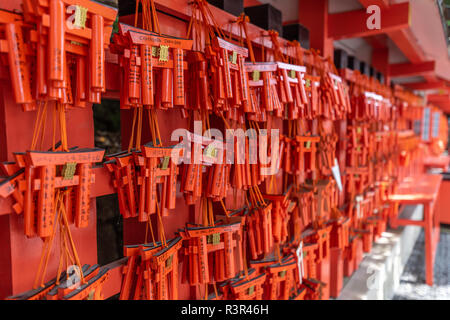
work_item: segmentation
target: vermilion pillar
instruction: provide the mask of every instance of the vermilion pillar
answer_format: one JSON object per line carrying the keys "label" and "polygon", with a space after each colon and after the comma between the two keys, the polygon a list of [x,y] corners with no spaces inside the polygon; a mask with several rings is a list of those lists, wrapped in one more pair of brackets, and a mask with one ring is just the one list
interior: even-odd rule
{"label": "vermilion pillar", "polygon": [[299,0],[299,22],[307,27],[310,32],[310,47],[319,50],[322,56],[333,58],[333,40],[328,37],[328,0]]}
{"label": "vermilion pillar", "polygon": [[373,50],[372,55],[372,65],[373,67],[384,75],[384,84],[389,85],[390,81],[389,72],[389,50],[386,46],[385,48],[377,48]]}
{"label": "vermilion pillar", "polygon": [[389,50],[386,46],[385,48],[378,48],[373,50],[372,55],[372,64],[374,68],[381,72],[384,76],[384,82],[385,86],[390,84],[389,65]]}

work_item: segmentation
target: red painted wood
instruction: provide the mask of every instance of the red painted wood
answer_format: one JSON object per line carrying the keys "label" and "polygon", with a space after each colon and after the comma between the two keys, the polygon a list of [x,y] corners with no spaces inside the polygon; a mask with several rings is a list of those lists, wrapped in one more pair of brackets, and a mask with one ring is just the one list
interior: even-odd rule
{"label": "red painted wood", "polygon": [[319,280],[326,284],[322,287],[322,293],[321,300],[329,300],[330,296],[330,257],[329,255],[318,264],[317,265],[317,273]]}
{"label": "red painted wood", "polygon": [[260,1],[256,0],[244,0],[244,7],[257,6],[263,4]]}
{"label": "red painted wood", "polygon": [[[91,198],[94,199],[94,198],[115,193],[112,183],[111,176],[107,169],[100,165],[93,168],[93,172],[95,176],[95,183],[91,187]],[[13,203],[12,199],[9,197],[6,199],[0,198],[0,215],[7,215],[13,213],[12,205]]]}
{"label": "red painted wood", "polygon": [[442,175],[434,175],[429,174],[425,175],[417,175],[402,182],[394,194],[389,196],[389,200],[397,206],[401,204],[424,204],[424,216],[422,221],[414,221],[398,219],[396,216],[391,217],[391,226],[395,227],[399,225],[418,225],[423,227],[425,232],[425,253],[426,275],[426,282],[429,286],[433,284],[433,276],[434,260],[439,239],[439,232],[440,232],[438,215],[434,208],[434,203],[438,196],[442,179]]}
{"label": "red painted wood", "polygon": [[446,181],[444,180],[441,185],[439,192],[439,196],[438,199],[436,203],[436,214],[439,218],[439,222],[445,224],[449,224],[450,226],[450,197],[447,195],[450,195],[450,181]]}
{"label": "red painted wood", "polygon": [[[3,216],[0,226],[2,235],[0,246],[3,255],[10,251],[10,259],[1,259],[0,276],[9,272],[10,276],[1,277],[0,288],[0,298],[13,294],[17,294],[31,289],[39,261],[43,242],[40,238],[27,239],[24,234],[23,215],[13,215]],[[0,134],[0,141],[5,141],[0,146],[0,161],[13,161],[13,152],[22,152],[30,148],[32,133],[36,112],[23,112],[14,100],[9,82],[2,81],[0,88],[0,119],[4,122]],[[68,140],[69,146],[94,147],[94,134],[92,108],[89,104],[85,109],[70,109],[67,124]],[[97,263],[96,226],[96,218],[95,201],[91,200],[89,227],[81,229],[72,226],[71,230],[81,263],[93,264]],[[56,275],[59,255],[53,253],[48,264],[46,282]],[[47,120],[47,133],[44,140],[44,148],[48,149],[51,145],[51,112]],[[59,252],[59,246],[56,242],[52,252]]]}
{"label": "red painted wood", "polygon": [[386,48],[374,49],[372,53],[372,65],[375,69],[383,74],[384,74],[384,84],[390,85],[389,62],[389,51],[387,47]]}
{"label": "red painted wood", "polygon": [[447,92],[447,94],[431,94],[427,96],[428,101],[431,103],[445,103],[449,101],[450,100],[450,96]]}
{"label": "red painted wood", "polygon": [[427,61],[419,63],[403,63],[393,64],[389,65],[389,74],[391,78],[400,77],[417,76],[430,74],[434,73],[435,69],[435,61]]}
{"label": "red painted wood", "polygon": [[403,204],[407,203],[430,202],[436,199],[442,178],[442,175],[434,175],[428,174],[426,175],[417,175],[412,177],[408,177],[399,185],[394,194],[389,196],[389,200],[392,201],[398,202]]}
{"label": "red painted wood", "polygon": [[3,0],[2,3],[2,9],[10,11],[14,11],[21,12],[21,2],[16,0]]}
{"label": "red painted wood", "polygon": [[333,42],[329,34],[330,26],[329,28],[328,0],[303,1],[299,0],[299,22],[307,27],[310,32],[310,47],[319,50],[324,57],[329,57],[333,58]]}
{"label": "red painted wood", "polygon": [[[16,221],[19,217],[12,215],[1,217],[9,223],[2,224],[3,234],[8,240],[2,253],[12,257],[10,263],[6,258],[1,261],[7,264],[0,271],[6,274],[4,279],[8,279],[8,273],[11,280],[5,282],[0,290],[5,295],[13,294],[30,289],[34,278],[34,273],[21,267],[12,267],[16,261],[26,259],[32,270],[36,269],[35,263],[39,257],[41,244],[39,239],[26,240],[23,234],[23,227]],[[0,141],[4,141],[0,146],[0,160],[12,160],[12,152],[26,150],[31,139],[31,130],[35,113],[23,113],[14,103],[10,94],[10,89],[6,86],[2,86],[2,98],[6,97],[5,106],[0,113],[0,119],[6,129],[4,134],[0,135]],[[92,110],[90,106],[82,110],[71,110],[67,125],[68,126],[69,146],[78,145],[84,147],[92,146],[94,134],[93,129]],[[185,19],[181,20],[161,13],[159,17],[162,32],[176,36],[185,37],[186,23],[189,17],[189,8],[184,1],[172,2],[174,1],[158,1],[157,5],[159,9],[165,9]],[[194,221],[197,216],[198,206],[186,206],[181,194],[177,194],[177,214],[163,218],[167,238],[172,237],[175,231],[189,221]],[[79,251],[82,263],[92,264],[96,262],[96,246],[91,244],[96,243],[95,225],[93,221],[87,229],[73,231],[76,244]],[[187,127],[187,122],[180,117],[179,110],[175,109],[158,113],[162,138],[165,143],[169,144],[170,132],[179,127]],[[107,93],[103,96],[107,98],[118,99],[119,86],[117,56],[106,52],[106,71]],[[124,244],[139,243],[144,241],[145,225],[129,219],[124,222]],[[93,169],[96,175],[96,181],[92,191],[93,197],[114,193],[108,173],[103,167]],[[124,145],[128,145],[131,123],[131,116],[129,111],[122,111],[122,136]],[[232,208],[242,207],[243,200],[238,191],[238,198],[236,203],[232,194],[226,199],[227,207]],[[254,38],[256,43],[261,42],[262,29],[249,25],[250,36]],[[11,200],[0,199],[0,214],[9,214]],[[221,22],[229,21],[228,14],[214,7],[210,8]],[[181,289],[180,298],[196,298],[195,293],[185,285]],[[143,141],[149,141],[147,121],[144,121],[143,136]],[[48,269],[49,274],[56,273],[54,258],[50,263]],[[134,16],[120,18],[123,22],[134,23]],[[278,192],[282,192],[281,173],[277,178]],[[47,133],[44,145],[50,146],[51,135]],[[91,217],[95,221],[95,208],[92,207]],[[270,49],[271,45],[269,41],[265,41],[264,45]],[[282,125],[281,120],[275,125],[281,129]],[[11,125],[21,122],[23,126]],[[7,248],[11,248],[12,253],[8,254]],[[233,28],[233,34],[238,34],[237,30]],[[19,274],[27,274],[19,278]]]}
{"label": "red painted wood", "polygon": [[423,50],[420,46],[417,41],[414,37],[410,29],[405,29],[389,32],[388,34],[391,39],[402,52],[408,59],[412,63],[418,63],[425,60],[425,54]]}
{"label": "red painted wood", "polygon": [[344,276],[346,277],[350,277],[353,273],[355,270],[355,266],[354,259],[345,258],[344,260],[343,267]]}
{"label": "red painted wood", "polygon": [[[177,185],[177,196],[176,209],[171,211],[168,217],[162,217],[166,238],[168,239],[174,236],[174,232],[180,228],[184,227],[187,222],[192,222],[201,223],[198,219],[200,207],[198,204],[191,206],[186,205],[182,193],[179,192],[179,182]],[[160,127],[162,140],[164,145],[168,145],[178,143],[170,141],[171,134],[175,129],[182,128],[190,128],[187,120],[181,118],[181,114],[179,108],[174,108],[173,110],[157,111],[158,120]],[[177,10],[179,19],[173,17],[165,14],[158,14],[161,30],[162,33],[180,37],[185,37],[188,19],[184,14],[185,3],[181,6],[177,7],[178,2],[171,6],[171,10]],[[145,239],[145,224],[139,223],[135,217],[134,219],[124,219],[124,244],[131,244],[142,243]],[[127,147],[131,132],[132,116],[132,111],[128,110],[121,110],[121,123],[122,145]],[[227,208],[231,210],[241,208],[244,204],[244,199],[242,195],[242,191],[238,190],[236,200],[231,190],[225,201]],[[193,287],[191,291],[188,284],[181,284],[181,276],[180,278],[180,299],[192,299],[201,298]],[[211,6],[211,10],[213,13],[217,10],[215,14],[220,25],[227,27],[225,23],[220,23],[229,14],[221,10]],[[144,121],[142,141],[147,143],[151,139],[148,126],[148,121]],[[277,176],[277,188],[276,193],[281,193],[283,187],[281,171]],[[120,17],[120,21],[129,24],[134,24],[134,15]],[[249,33],[260,35],[263,30],[249,24]],[[283,128],[283,122],[279,119],[274,119],[273,124],[274,128]],[[216,122],[211,116],[211,126],[216,127],[223,126],[220,121]],[[167,5],[166,1],[157,1],[162,8]],[[255,48],[255,52],[258,56],[260,50],[259,48]],[[265,45],[270,48],[270,41],[266,41]],[[153,226],[156,226],[156,219],[153,219]],[[114,92],[112,85],[111,86],[111,92]],[[222,210],[220,206],[218,210]]]}
{"label": "red painted wood", "polygon": [[13,212],[13,211],[12,207],[13,203],[11,196],[6,199],[0,198],[0,215],[8,215]]}
{"label": "red painted wood", "polygon": [[[345,172],[345,168],[347,153],[347,120],[339,120],[338,131],[339,137],[337,149],[337,158],[339,166],[341,177],[344,177]],[[343,206],[345,202],[345,197],[346,193],[345,184],[342,185],[343,191],[339,193],[339,207]]]}
{"label": "red painted wood", "polygon": [[442,155],[440,156],[428,156],[424,158],[423,163],[425,171],[425,173],[427,169],[435,168],[442,169],[445,173],[448,169],[448,168],[450,161],[450,157],[446,155]]}
{"label": "red painted wood", "polygon": [[358,238],[353,241],[356,241],[356,255],[354,263],[355,263],[354,270],[358,269],[359,266],[363,259],[363,253],[364,255],[363,248],[363,242],[362,238]]}
{"label": "red painted wood", "polygon": [[[165,235],[167,239],[173,238],[175,231],[185,226],[186,222],[192,221],[195,216],[194,211],[198,208],[186,206],[183,194],[179,192],[179,183],[177,183],[176,209],[170,211],[169,216],[162,217],[164,227]],[[157,110],[157,115],[161,137],[164,146],[166,146],[178,143],[178,141],[171,141],[171,135],[174,130],[180,128],[188,128],[188,124],[187,119],[182,119],[179,107],[168,110]],[[136,218],[124,219],[123,226],[123,237],[125,245],[143,243],[145,240],[146,224],[138,222]],[[187,25],[185,21],[163,14],[158,14],[162,34],[169,34],[173,36],[184,37],[186,36]],[[126,149],[128,147],[131,131],[133,114],[131,110],[121,110],[121,128],[122,146]],[[148,124],[148,114],[145,112],[142,131],[142,142],[145,143],[151,141],[150,130]],[[179,286],[179,299],[187,299],[196,298],[191,293],[187,284],[181,284],[181,277],[179,277],[180,281]],[[126,23],[134,25],[134,15],[120,17],[120,21]],[[159,229],[156,216],[153,216],[152,221],[156,237]],[[151,241],[150,232],[148,234],[148,241]]]}
{"label": "red painted wood", "polygon": [[[410,28],[402,28],[404,29],[387,31],[385,35],[381,35],[366,37],[363,38],[372,46],[374,50],[378,49],[387,48],[386,35],[389,37],[402,52],[411,63],[419,63],[426,60],[426,56],[424,51],[413,34]],[[358,0],[366,9],[370,5],[376,3],[382,8],[387,8],[390,3],[388,0],[378,0],[374,1],[368,0]],[[437,82],[437,79],[434,73],[428,73],[423,75],[423,76],[427,82]],[[440,103],[439,107],[444,110],[450,110],[450,105]],[[388,76],[387,71],[384,77]],[[379,38],[384,36],[384,38]]]}
{"label": "red painted wood", "polygon": [[116,261],[109,264],[104,266],[104,267],[109,269],[109,276],[108,280],[104,284],[102,290],[103,295],[105,299],[106,299],[120,293],[122,280],[123,269],[129,259],[126,257]]}
{"label": "red painted wood", "polygon": [[385,9],[389,8],[390,2],[389,0],[358,0],[365,8],[369,7],[371,5],[376,5],[380,7],[381,9]]}
{"label": "red painted wood", "polygon": [[338,297],[342,289],[343,285],[344,270],[343,269],[344,265],[343,264],[343,254],[342,249],[336,247],[330,249],[330,261],[331,259],[330,268],[330,296],[334,298]]}
{"label": "red painted wood", "polygon": [[[192,12],[191,7],[187,5],[188,1],[184,0],[155,0],[155,5],[158,10],[174,16],[185,21],[189,21]],[[267,48],[272,48],[271,42],[266,37],[262,37],[262,35],[268,35],[267,31],[252,24],[248,24],[248,36],[254,44],[259,46],[263,45]],[[209,6],[211,12],[220,27],[226,31],[227,37],[230,31],[230,21],[235,21],[236,17],[231,14],[213,6]],[[240,36],[240,29],[237,24],[233,24],[231,28],[232,36],[238,39]],[[287,42],[285,39],[280,38],[279,40],[280,46],[285,54],[287,53],[285,46]],[[303,1],[306,2],[320,2],[315,0],[316,1]],[[177,32],[175,27],[173,27],[175,33]]]}
{"label": "red painted wood", "polygon": [[[0,240],[9,242],[2,254],[10,257],[10,262],[6,259],[1,261],[9,264],[9,268],[0,264],[0,278],[4,273],[6,279],[10,278],[11,290],[7,283],[0,287],[0,298],[3,290],[17,293],[23,284],[17,276],[17,271],[25,272],[23,267],[16,268],[17,263],[25,263],[24,258],[19,258],[17,252],[23,251],[29,255],[28,243],[19,237],[21,229],[20,220],[17,216],[12,215],[0,217],[3,230]],[[5,159],[11,157],[11,150],[17,149],[21,152],[31,138],[28,131],[32,124],[30,114],[26,115],[22,111],[8,112],[8,106],[4,113],[0,112],[0,126],[4,124],[8,134],[0,135],[0,158]],[[300,22],[310,27],[312,37],[311,46],[320,50],[324,56],[332,55],[333,49],[332,41],[328,33],[328,0],[319,0],[317,1],[300,1],[300,12],[305,8],[310,10],[303,11],[303,17],[313,28],[301,20]],[[163,33],[184,37],[190,10],[185,1],[179,0],[157,0],[157,7],[179,18],[175,18],[163,14],[159,14],[161,26]],[[86,141],[93,138],[92,112],[90,107],[85,110],[75,110],[75,115],[70,117],[70,121],[84,121],[81,126],[76,122],[73,126],[68,122],[69,140],[70,144],[79,142],[80,146],[92,145],[93,141]],[[186,206],[180,193],[178,192],[176,213],[163,218],[166,234],[168,238],[187,221],[194,221],[198,211],[198,206]],[[165,111],[158,111],[158,117],[163,141],[165,145],[169,144],[170,134],[175,128],[188,126],[187,122],[179,116],[179,109]],[[114,55],[107,56],[107,86],[108,90],[106,97],[118,99],[119,84],[117,80],[117,62]],[[142,243],[146,226],[131,219],[127,219],[124,224],[124,237],[125,243]],[[100,168],[95,170],[97,182],[93,191],[93,195],[97,196],[113,192],[106,170]],[[131,123],[131,113],[125,109],[122,113],[122,137],[124,146],[128,145]],[[92,256],[96,256],[95,236],[92,241],[92,229],[88,235],[76,240],[82,246],[86,246],[85,240],[89,240],[91,248],[85,251],[89,257],[82,257],[82,263],[93,263],[86,261]],[[226,26],[230,19],[230,15],[216,8],[210,8],[218,19],[220,25]],[[330,279],[330,261],[325,261],[320,267],[319,274],[321,279]],[[255,38],[254,43],[261,43],[262,29],[249,25],[250,37]],[[182,288],[180,298],[195,298],[196,294],[185,285]],[[354,259],[353,269],[362,260],[362,244],[360,240],[355,240],[358,244],[358,257]],[[119,277],[117,269],[114,273],[114,280],[106,291],[111,293],[116,290]],[[147,121],[144,121],[144,142],[149,140]],[[13,128],[11,124],[16,123],[20,120],[27,129]],[[133,16],[121,17],[121,20],[130,23],[134,20]],[[234,201],[231,194],[226,200],[227,206],[232,206]],[[277,178],[278,191],[280,193],[282,186],[280,173]],[[32,251],[38,252],[36,243],[29,242]],[[281,120],[273,126],[281,128],[283,124]],[[0,104],[3,103],[3,96],[9,96],[8,92],[2,94]],[[238,35],[237,28],[233,28],[233,34]],[[91,224],[89,228],[93,226],[95,235],[95,224]],[[264,45],[271,47],[267,40]],[[8,103],[12,105],[10,96]],[[11,254],[6,250],[11,248]],[[284,40],[280,43],[283,47]],[[10,124],[7,129],[6,123]],[[2,203],[0,198],[0,209]]]}
{"label": "red painted wood", "polygon": [[11,260],[11,247],[9,246],[10,240],[10,230],[9,225],[10,215],[0,216],[0,273],[0,280],[1,278],[0,287],[0,299],[5,297],[9,295],[13,292],[12,287],[12,274],[13,270]]}
{"label": "red painted wood", "polygon": [[425,90],[442,89],[446,89],[447,87],[444,81],[437,81],[435,82],[421,82],[409,83],[405,84],[405,86],[413,90]]}
{"label": "red painted wood", "polygon": [[[364,9],[332,14],[329,15],[328,36],[336,40],[340,39],[362,37],[380,34],[404,29],[410,27],[410,6],[408,2],[392,5],[386,9],[381,9],[380,14],[382,18],[381,21],[381,28],[372,30],[368,29],[366,23],[369,16]],[[350,21],[353,23],[348,23]]]}
{"label": "red painted wood", "polygon": [[364,36],[364,40],[374,49],[372,50],[381,49],[387,49],[387,42],[388,38],[386,34],[381,34],[377,35],[365,37]]}

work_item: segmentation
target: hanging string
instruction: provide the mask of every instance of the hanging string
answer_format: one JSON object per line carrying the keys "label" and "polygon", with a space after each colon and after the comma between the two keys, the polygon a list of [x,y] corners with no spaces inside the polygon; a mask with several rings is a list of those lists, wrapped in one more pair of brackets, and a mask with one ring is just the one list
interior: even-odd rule
{"label": "hanging string", "polygon": [[161,242],[164,248],[165,246],[166,248],[166,239],[165,235],[164,226],[162,219],[161,212],[158,200],[158,197],[156,193],[156,202],[157,212],[157,216],[159,223],[159,233]]}
{"label": "hanging string", "polygon": [[223,199],[220,199],[220,202],[226,216],[229,221],[230,217],[230,216],[226,207],[223,201]]}
{"label": "hanging string", "polygon": [[[72,238],[67,219],[64,199],[70,196],[72,188],[67,188],[64,190],[56,190],[54,201],[55,205],[53,229],[51,235],[43,239],[43,246],[33,286],[35,288],[44,286],[46,273],[54,242],[58,240],[60,244],[56,281],[59,285],[63,268],[76,264],[81,271],[81,265],[74,242]],[[68,144],[66,118],[65,113],[67,107],[59,102],[54,102],[52,106],[52,114],[51,149],[54,153],[57,149],[56,141],[57,133],[57,128],[59,125],[59,134],[61,143],[60,149],[65,152],[69,151]],[[38,108],[34,124],[31,145],[31,150],[36,150],[40,139],[39,150],[43,150],[47,119],[48,115],[48,100],[43,101],[38,101]],[[81,273],[81,280],[84,284],[84,278]]]}
{"label": "hanging string", "polygon": [[134,136],[135,130],[136,121],[137,113],[137,108],[134,108],[133,116],[132,127],[131,135],[128,148],[128,152],[132,152],[131,151],[133,147]]}
{"label": "hanging string", "polygon": [[[139,5],[141,5],[142,11],[141,18],[142,16],[142,27],[143,29],[161,34],[159,22],[154,0],[136,0],[135,13],[135,28],[138,25]],[[129,153],[133,148],[133,144],[136,150],[141,150],[141,145],[142,137],[143,117],[144,113],[142,104],[134,107],[133,115],[133,119],[128,150]],[[149,125],[154,146],[156,146],[156,137],[158,137],[158,145],[161,146],[162,142],[160,137],[158,124],[155,109],[149,109],[148,113]]]}
{"label": "hanging string", "polygon": [[248,48],[249,52],[250,61],[255,64],[256,60],[254,54],[253,46],[249,36],[247,25],[250,22],[249,17],[242,13],[240,17],[237,18],[237,21],[241,28],[241,36],[242,34],[242,30],[244,31],[247,48]]}
{"label": "hanging string", "polygon": [[268,33],[271,39],[273,47],[273,52],[275,60],[276,61],[287,62],[287,60],[283,53],[282,52],[278,39],[278,32],[277,32],[273,30],[269,30]]}
{"label": "hanging string", "polygon": [[146,227],[145,239],[145,243],[147,243],[148,235],[148,231],[149,229],[151,234],[153,245],[156,246],[156,243],[153,229],[151,221],[150,215],[148,215]]}
{"label": "hanging string", "polygon": [[[59,225],[59,230],[60,244],[61,248],[64,248],[65,253],[77,267],[81,270],[82,266],[78,257],[77,251],[72,237],[67,218],[64,201],[64,197],[70,196],[67,191],[58,190],[55,196],[56,200],[55,209],[54,229],[50,236],[45,238],[43,248],[33,287],[35,289],[39,286],[44,288],[45,277],[48,264],[56,233]],[[60,254],[60,259],[58,267],[57,276],[58,281],[59,281],[61,274],[62,259],[65,259],[61,249]],[[70,249],[73,254],[73,259],[67,247],[66,237],[68,238]],[[81,283],[85,283],[84,277],[81,271]]]}
{"label": "hanging string", "polygon": [[42,129],[42,123],[44,115],[44,113],[46,117],[46,110],[47,102],[46,100],[43,104],[40,100],[38,103],[38,109],[36,118],[33,131],[32,141],[31,146],[31,150],[35,150],[38,139],[40,135],[40,133]]}

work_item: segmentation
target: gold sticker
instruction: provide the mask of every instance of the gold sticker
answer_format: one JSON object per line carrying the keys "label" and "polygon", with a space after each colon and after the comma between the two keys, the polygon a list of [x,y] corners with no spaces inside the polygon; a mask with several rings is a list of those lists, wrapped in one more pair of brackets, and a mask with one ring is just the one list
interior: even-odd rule
{"label": "gold sticker", "polygon": [[158,57],[160,49],[158,48],[160,47],[152,46],[152,56],[154,57]]}
{"label": "gold sticker", "polygon": [[286,274],[286,271],[282,271],[278,273],[279,277],[283,278]]}
{"label": "gold sticker", "polygon": [[67,163],[63,166],[62,170],[62,174],[63,180],[69,180],[73,179],[74,174],[75,174],[77,162],[73,162],[71,163]]}
{"label": "gold sticker", "polygon": [[305,79],[306,85],[306,87],[309,87],[307,88],[311,87],[311,80],[309,79]]}
{"label": "gold sticker", "polygon": [[295,70],[290,70],[290,76],[289,74],[290,78],[296,79],[294,78],[296,78],[296,74]]}
{"label": "gold sticker", "polygon": [[218,150],[210,145],[208,145],[205,150],[205,155],[212,158],[216,158],[217,156]]}
{"label": "gold sticker", "polygon": [[170,156],[167,156],[163,158],[163,161],[161,165],[161,169],[163,170],[167,169],[169,164]]}
{"label": "gold sticker", "polygon": [[311,147],[311,141],[306,141],[305,144],[305,148],[308,149]]}
{"label": "gold sticker", "polygon": [[253,294],[255,290],[255,286],[250,286],[252,287],[249,287],[248,291],[248,295],[252,295]]}
{"label": "gold sticker", "polygon": [[87,18],[87,13],[88,9],[84,7],[77,5],[75,7],[75,14],[74,27],[78,29],[85,29],[85,26]]}
{"label": "gold sticker", "polygon": [[70,43],[77,46],[84,47],[85,45],[79,42],[75,41],[71,40],[73,41],[70,41]]}
{"label": "gold sticker", "polygon": [[172,254],[166,261],[166,268],[170,268],[172,266],[173,256]]}
{"label": "gold sticker", "polygon": [[260,80],[260,72],[259,70],[254,70],[252,73],[253,82],[254,80],[255,82]]}
{"label": "gold sticker", "polygon": [[234,65],[235,64],[237,63],[237,52],[235,51],[234,50],[232,54],[231,61]]}
{"label": "gold sticker", "polygon": [[213,233],[215,234],[208,235],[207,238],[207,243],[211,244],[215,244],[213,245],[220,243],[220,233]]}
{"label": "gold sticker", "polygon": [[168,48],[169,50],[169,46],[162,45],[160,46],[159,55],[159,60],[162,61],[168,61],[169,53]]}

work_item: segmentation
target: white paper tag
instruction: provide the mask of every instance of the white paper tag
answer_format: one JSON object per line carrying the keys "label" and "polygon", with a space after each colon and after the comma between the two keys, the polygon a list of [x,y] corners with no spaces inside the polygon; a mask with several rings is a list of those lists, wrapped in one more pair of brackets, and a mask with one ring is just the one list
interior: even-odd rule
{"label": "white paper tag", "polygon": [[302,279],[304,274],[303,255],[303,241],[300,241],[300,243],[296,251],[297,259],[297,263],[299,278],[300,284],[302,284]]}
{"label": "white paper tag", "polygon": [[361,207],[360,204],[364,199],[362,195],[359,195],[355,197],[356,205],[357,214],[357,218],[360,219],[362,215],[361,211]]}
{"label": "white paper tag", "polygon": [[342,184],[340,172],[339,165],[336,157],[334,160],[334,166],[331,168],[333,176],[337,184],[338,189],[342,192],[343,189]]}

